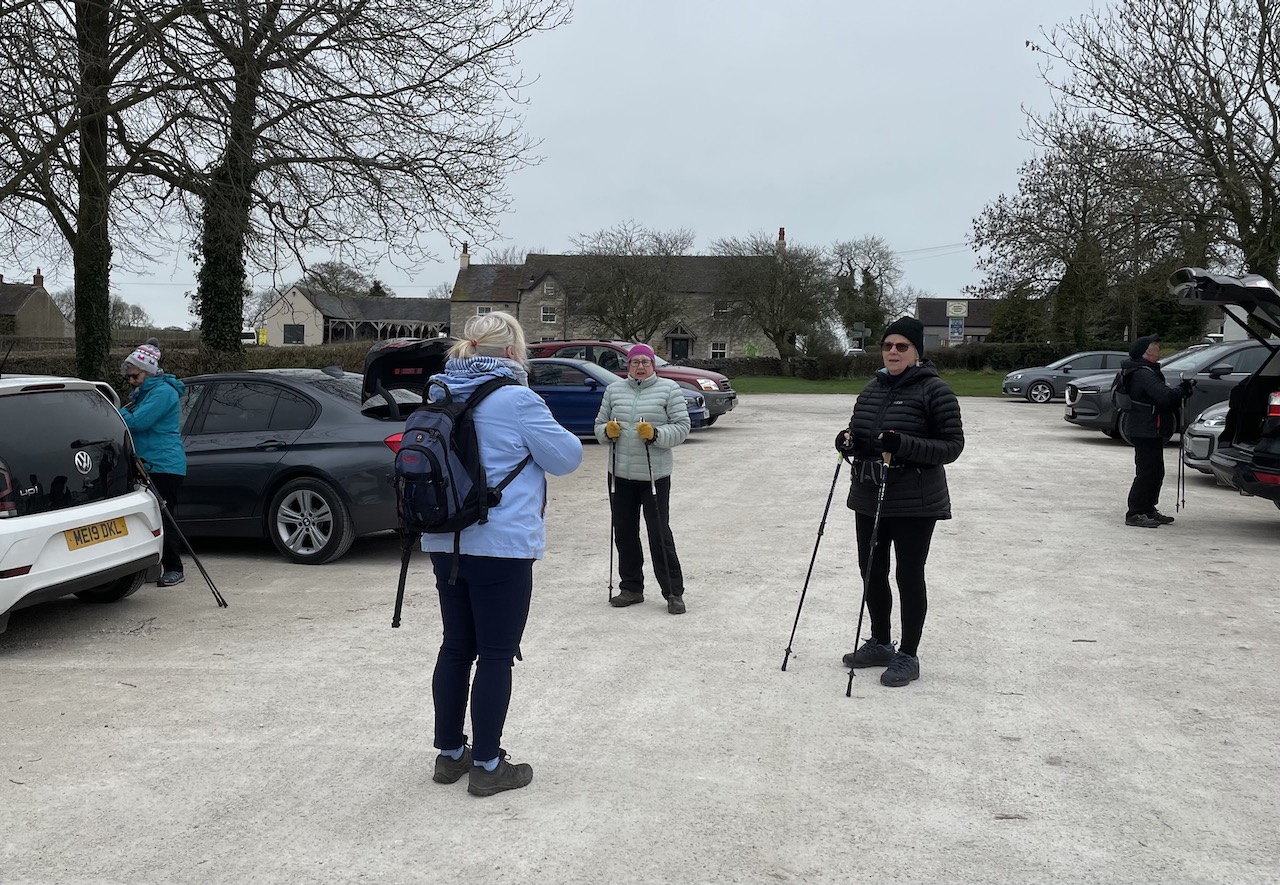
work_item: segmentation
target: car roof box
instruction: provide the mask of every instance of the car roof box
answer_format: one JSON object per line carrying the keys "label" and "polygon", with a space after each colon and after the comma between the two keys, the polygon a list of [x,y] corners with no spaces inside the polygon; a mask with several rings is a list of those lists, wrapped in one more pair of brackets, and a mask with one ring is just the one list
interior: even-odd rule
{"label": "car roof box", "polygon": [[451,338],[400,338],[375,342],[366,354],[364,369],[363,396],[365,400],[378,396],[380,390],[405,389],[421,394],[428,379],[444,369],[448,351],[457,341]]}

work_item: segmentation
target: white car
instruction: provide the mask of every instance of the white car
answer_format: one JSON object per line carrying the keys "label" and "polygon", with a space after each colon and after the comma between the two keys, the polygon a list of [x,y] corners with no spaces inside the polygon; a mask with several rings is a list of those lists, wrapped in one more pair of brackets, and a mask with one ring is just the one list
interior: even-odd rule
{"label": "white car", "polygon": [[73,378],[29,375],[0,375],[0,470],[0,631],[5,630],[11,611],[70,594],[89,602],[115,602],[133,594],[160,560],[162,548],[161,510],[155,497],[141,485],[135,471],[132,440],[116,406],[97,383]]}

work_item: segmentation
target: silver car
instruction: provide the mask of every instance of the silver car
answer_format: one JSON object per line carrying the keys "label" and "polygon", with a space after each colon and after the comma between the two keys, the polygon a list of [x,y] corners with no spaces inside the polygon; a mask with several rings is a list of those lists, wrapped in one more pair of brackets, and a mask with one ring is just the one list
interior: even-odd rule
{"label": "silver car", "polygon": [[1187,427],[1182,436],[1181,453],[1182,460],[1185,465],[1207,474],[1213,475],[1210,458],[1216,448],[1220,436],[1225,426],[1229,406],[1229,402],[1219,402],[1202,411],[1196,419]]}

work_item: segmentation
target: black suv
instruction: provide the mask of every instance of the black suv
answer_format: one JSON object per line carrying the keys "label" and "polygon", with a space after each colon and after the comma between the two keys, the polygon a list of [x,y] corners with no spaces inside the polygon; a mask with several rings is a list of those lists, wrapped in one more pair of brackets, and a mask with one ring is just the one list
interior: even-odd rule
{"label": "black suv", "polygon": [[[1217,447],[1210,457],[1210,464],[1217,480],[1245,494],[1266,498],[1280,507],[1280,342],[1266,342],[1269,356],[1252,375],[1232,390],[1225,424]],[[1171,276],[1168,287],[1184,303],[1235,307],[1271,336],[1280,336],[1280,292],[1273,283],[1258,275],[1235,277],[1212,274],[1200,268],[1183,268]]]}

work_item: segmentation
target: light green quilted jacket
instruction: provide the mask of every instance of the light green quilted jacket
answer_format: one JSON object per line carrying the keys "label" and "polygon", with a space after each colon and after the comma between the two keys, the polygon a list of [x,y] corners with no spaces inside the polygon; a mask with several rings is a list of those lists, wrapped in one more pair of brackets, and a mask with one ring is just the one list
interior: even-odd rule
{"label": "light green quilted jacket", "polygon": [[[613,445],[617,448],[612,454],[612,472],[619,478],[646,481],[650,479],[650,461],[654,479],[672,475],[672,449],[688,437],[691,426],[685,399],[676,382],[653,375],[640,383],[629,377],[606,387],[595,423],[595,437],[604,445],[611,444],[604,431],[608,420],[617,420],[621,426],[621,436]],[[645,420],[655,427],[655,439],[647,446],[639,437],[636,425]]]}

